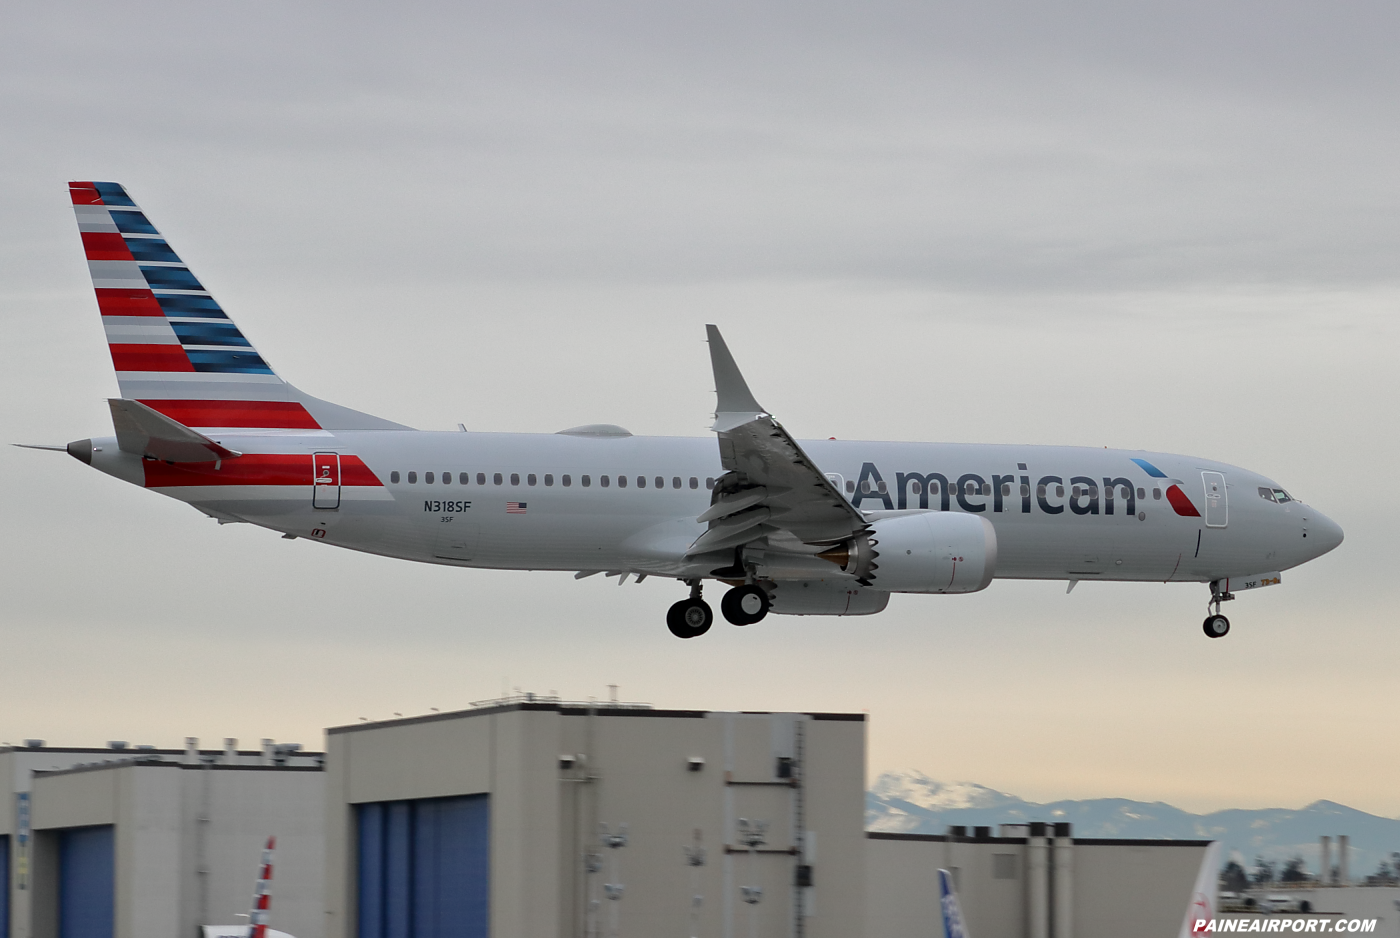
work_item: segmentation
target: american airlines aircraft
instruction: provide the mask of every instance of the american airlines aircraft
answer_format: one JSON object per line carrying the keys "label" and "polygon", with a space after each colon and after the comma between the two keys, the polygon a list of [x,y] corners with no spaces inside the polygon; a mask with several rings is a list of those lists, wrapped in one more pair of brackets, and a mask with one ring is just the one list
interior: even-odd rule
{"label": "american airlines aircraft", "polygon": [[183,501],[223,523],[247,522],[317,542],[409,560],[466,567],[572,571],[578,576],[673,577],[690,590],[668,612],[667,625],[680,638],[708,632],[715,616],[701,593],[706,579],[727,585],[720,611],[735,626],[756,623],[768,614],[863,615],[883,611],[892,593],[967,593],[985,589],[994,578],[1081,580],[1195,582],[1211,588],[1204,633],[1219,638],[1230,629],[1219,607],[1238,591],[1279,584],[1281,572],[1331,551],[1344,539],[1339,526],[1262,475],[1211,460],[1151,452],[1050,446],[797,440],[756,401],[716,326],[707,326],[717,397],[715,438],[637,437],[620,427],[600,423],[544,434],[421,431],[312,397],[287,383],[271,368],[119,184],[73,181],[70,190],[121,392],[110,404],[115,434],[56,446],[104,473]]}

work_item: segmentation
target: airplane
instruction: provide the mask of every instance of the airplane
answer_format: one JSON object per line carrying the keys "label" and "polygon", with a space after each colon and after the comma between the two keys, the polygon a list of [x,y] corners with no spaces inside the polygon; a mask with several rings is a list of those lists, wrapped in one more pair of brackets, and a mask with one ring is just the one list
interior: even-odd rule
{"label": "airplane", "polygon": [[247,522],[310,541],[413,561],[474,568],[571,571],[577,576],[668,577],[690,588],[665,616],[672,635],[692,639],[710,630],[715,614],[702,595],[706,580],[726,585],[720,612],[733,625],[753,625],[768,615],[867,615],[884,611],[892,593],[960,594],[981,591],[995,578],[1085,581],[1194,582],[1210,586],[1204,634],[1217,639],[1230,630],[1220,605],[1240,591],[1279,584],[1282,572],[1333,550],[1344,540],[1341,527],[1263,475],[1212,460],[1153,452],[1036,445],[798,440],[756,400],[717,327],[706,326],[716,392],[715,439],[635,436],[617,425],[594,424],[535,434],[419,430],[313,397],[289,384],[270,366],[119,183],[73,181],[70,192],[122,396],[109,401],[115,434],[55,446],[103,473],[185,502],[221,523]]}

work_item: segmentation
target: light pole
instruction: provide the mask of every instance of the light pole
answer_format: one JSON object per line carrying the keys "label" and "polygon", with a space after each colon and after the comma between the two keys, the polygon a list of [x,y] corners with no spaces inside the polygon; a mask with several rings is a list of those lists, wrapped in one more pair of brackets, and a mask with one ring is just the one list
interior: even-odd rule
{"label": "light pole", "polygon": [[750,907],[750,938],[757,938],[757,906],[763,896],[763,889],[757,882],[756,856],[758,847],[766,843],[766,832],[769,825],[769,821],[740,818],[738,822],[738,840],[749,849],[749,873],[752,884],[741,886],[742,899]]}
{"label": "light pole", "polygon": [[690,938],[699,938],[699,930],[698,925],[700,908],[702,903],[702,896],[700,892],[700,869],[706,862],[706,850],[701,844],[701,830],[696,828],[693,832],[693,846],[683,846],[683,850],[687,863],[692,872],[692,895],[690,915]]}
{"label": "light pole", "polygon": [[622,898],[624,887],[620,881],[618,851],[628,844],[628,825],[624,823],[619,824],[617,833],[610,833],[606,823],[600,823],[600,841],[611,850],[611,869],[610,878],[614,881],[603,884],[605,895],[612,902],[610,914],[610,925],[609,932],[610,938],[619,938],[619,908],[618,903]]}

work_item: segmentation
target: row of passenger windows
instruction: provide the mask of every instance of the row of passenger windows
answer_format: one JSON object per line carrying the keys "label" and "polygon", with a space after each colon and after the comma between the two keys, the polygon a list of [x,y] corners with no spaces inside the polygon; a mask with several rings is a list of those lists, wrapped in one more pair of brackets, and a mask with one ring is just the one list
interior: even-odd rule
{"label": "row of passenger windows", "polygon": [[[436,484],[440,475],[440,483],[446,485],[454,484],[454,473],[445,471],[439,474],[432,471],[422,472],[422,482],[429,485]],[[668,481],[662,476],[649,477],[635,476],[636,488],[647,488],[649,484],[656,489],[665,489]],[[599,487],[608,488],[615,482],[618,488],[626,488],[629,484],[629,477],[621,475],[615,476],[602,475],[597,477]],[[688,486],[692,490],[700,488],[699,477],[689,477],[688,483],[678,476],[670,478],[670,488],[678,490]],[[507,476],[499,471],[490,475],[490,484],[499,486],[506,483]],[[461,472],[456,474],[457,484],[468,485],[473,481],[472,473]],[[574,483],[574,477],[568,473],[558,476],[559,485],[570,488]],[[529,473],[524,476],[526,486],[537,486],[541,478],[536,473]],[[581,487],[591,487],[594,480],[591,475],[584,474],[577,477]],[[556,484],[556,476],[550,472],[543,475],[543,485],[550,488]],[[475,476],[475,485],[488,485],[488,474],[479,471]],[[519,473],[509,473],[508,478],[510,486],[519,486],[523,480]],[[420,474],[416,471],[407,471],[407,484],[418,484]],[[402,476],[397,469],[390,472],[390,483],[399,484]],[[709,477],[704,480],[705,489],[713,489],[715,478]]]}

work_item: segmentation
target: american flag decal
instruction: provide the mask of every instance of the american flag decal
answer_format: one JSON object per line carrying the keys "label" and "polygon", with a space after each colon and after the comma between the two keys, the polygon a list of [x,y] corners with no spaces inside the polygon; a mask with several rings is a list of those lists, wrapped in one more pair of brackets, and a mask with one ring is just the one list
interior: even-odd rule
{"label": "american flag decal", "polygon": [[515,502],[511,501],[506,503],[506,514],[526,514],[527,505],[523,502]]}

